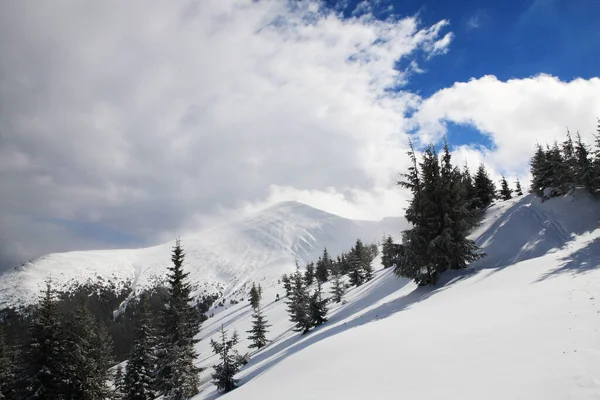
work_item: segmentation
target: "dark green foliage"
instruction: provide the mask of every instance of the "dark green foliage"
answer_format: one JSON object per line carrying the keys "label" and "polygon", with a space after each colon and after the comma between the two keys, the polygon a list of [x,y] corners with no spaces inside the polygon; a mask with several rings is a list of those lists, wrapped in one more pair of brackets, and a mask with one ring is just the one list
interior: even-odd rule
{"label": "dark green foliage", "polygon": [[257,286],[254,282],[251,289],[249,293],[251,308],[255,309],[258,307],[261,300],[261,293],[260,286]]}
{"label": "dark green foliage", "polygon": [[315,267],[314,263],[311,262],[306,265],[306,269],[304,277],[305,278],[305,282],[307,286],[311,286],[313,284],[315,277]]}
{"label": "dark green foliage", "polygon": [[112,344],[109,336],[103,325],[96,321],[84,304],[80,304],[75,310],[66,326],[66,351],[64,361],[65,374],[68,378],[65,389],[66,399],[104,399],[110,396],[111,392],[107,383],[109,379],[109,369],[112,364]]}
{"label": "dark green foliage", "polygon": [[4,334],[2,328],[0,328],[0,399],[6,399],[12,397],[13,394],[12,385],[14,377],[14,370],[12,358],[7,344],[5,340]]}
{"label": "dark green foliage", "polygon": [[[398,247],[396,252],[397,262],[394,272],[398,275],[412,279],[419,285],[435,284],[440,273],[448,269],[463,269],[470,263],[482,257],[475,243],[465,237],[472,224],[473,213],[468,209],[463,174],[459,169],[452,166],[450,153],[446,143],[441,164],[433,145],[429,145],[424,151],[421,162],[418,166],[412,144],[409,153],[412,165],[399,184],[411,190],[413,197],[406,212],[406,218],[414,226],[403,233],[403,245]],[[480,204],[484,205],[492,200],[489,191],[494,187],[488,177],[484,167],[480,167],[475,180],[475,186]]]}
{"label": "dark green foliage", "polygon": [[584,186],[589,192],[594,192],[594,184],[595,174],[592,160],[591,160],[588,147],[583,142],[578,131],[577,135],[577,139],[574,150],[575,154],[574,174],[575,178],[574,180],[576,184]]}
{"label": "dark green foliage", "polygon": [[200,319],[198,310],[192,304],[191,287],[188,281],[188,274],[182,270],[185,256],[181,244],[178,239],[173,249],[171,260],[173,265],[169,268],[168,285],[168,293],[169,297],[161,319],[160,341],[158,348],[158,355],[157,388],[165,395],[165,399],[172,400],[177,400],[190,398],[198,393],[199,379],[199,370],[194,363],[197,356],[193,345],[198,341],[194,338],[200,331]]}
{"label": "dark green foliage", "polygon": [[224,392],[229,392],[237,387],[237,380],[233,378],[244,362],[244,358],[239,356],[234,347],[238,342],[238,337],[237,332],[234,332],[231,338],[227,338],[227,332],[222,325],[220,332],[220,341],[211,340],[211,344],[214,353],[220,358],[220,363],[213,366],[214,371],[212,375],[213,381],[219,391]]}
{"label": "dark green foliage", "polygon": [[473,180],[474,182],[474,200],[476,207],[481,208],[485,208],[492,203],[495,198],[496,189],[494,184],[487,172],[484,165],[480,164]]}
{"label": "dark green foliage", "polygon": [[348,257],[350,265],[349,268],[348,275],[350,279],[350,283],[355,286],[359,286],[373,277],[373,269],[371,264],[372,260],[372,251],[368,247],[364,246],[361,240],[357,239],[356,243],[349,253]]}
{"label": "dark green foliage", "polygon": [[516,187],[515,194],[518,196],[522,196],[523,194],[521,186],[520,181],[517,179],[515,183]]}
{"label": "dark green foliage", "polygon": [[113,399],[118,400],[119,400],[123,399],[124,387],[124,381],[123,370],[121,366],[120,365],[116,368],[113,380],[114,382]]}
{"label": "dark green foliage", "polygon": [[394,253],[395,248],[394,243],[392,237],[388,235],[385,239],[382,246],[382,264],[386,269],[395,265],[395,251]]}
{"label": "dark green foliage", "polygon": [[309,307],[310,321],[311,327],[315,327],[324,324],[327,320],[326,315],[328,311],[327,306],[327,298],[323,298],[322,293],[321,285],[319,283],[316,289],[310,298]]}
{"label": "dark green foliage", "polygon": [[316,263],[316,267],[315,276],[318,282],[323,283],[327,281],[329,277],[329,274],[332,268],[332,261],[330,257],[326,248],[325,248],[322,255]]}
{"label": "dark green foliage", "polygon": [[298,332],[307,333],[311,327],[311,324],[309,310],[309,300],[310,300],[304,280],[297,262],[296,263],[296,272],[291,277],[291,291],[288,297],[287,306],[288,304],[288,312],[290,317],[290,321],[294,323],[293,329]]}
{"label": "dark green foliage", "polygon": [[144,295],[141,299],[141,305],[135,317],[135,329],[133,347],[126,367],[122,391],[124,400],[150,400],[155,398],[154,387],[154,374],[156,363],[156,339],[150,317],[148,299]]}
{"label": "dark green foliage", "polygon": [[336,272],[333,276],[331,292],[332,297],[332,301],[338,303],[342,301],[346,291],[345,283],[342,281],[340,272]]}
{"label": "dark green foliage", "polygon": [[284,274],[281,279],[282,283],[283,283],[284,289],[286,293],[286,296],[289,297],[291,293],[292,289],[291,279],[288,275]]}
{"label": "dark green foliage", "polygon": [[34,311],[33,319],[29,329],[29,342],[24,346],[21,356],[21,362],[18,380],[19,398],[30,399],[64,399],[64,379],[67,367],[65,357],[66,353],[64,331],[55,299],[55,293],[49,281],[47,285]]}
{"label": "dark green foliage", "polygon": [[253,342],[247,347],[259,349],[265,346],[269,342],[266,338],[267,328],[271,326],[267,322],[264,315],[261,310],[259,304],[254,310],[252,317],[252,329],[246,332],[251,334],[247,338]]}
{"label": "dark green foliage", "polygon": [[512,189],[509,188],[508,183],[505,178],[503,174],[502,176],[501,183],[501,188],[499,194],[500,199],[504,200],[504,201],[508,200],[512,198]]}

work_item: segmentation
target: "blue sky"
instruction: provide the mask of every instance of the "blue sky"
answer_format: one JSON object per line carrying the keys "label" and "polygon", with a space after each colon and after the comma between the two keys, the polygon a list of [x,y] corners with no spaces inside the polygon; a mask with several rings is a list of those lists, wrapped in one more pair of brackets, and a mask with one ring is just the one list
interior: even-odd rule
{"label": "blue sky", "polygon": [[[456,82],[463,82],[486,75],[493,75],[502,80],[531,77],[543,72],[567,81],[577,78],[591,78],[598,75],[600,60],[600,0],[511,0],[477,1],[473,0],[449,1],[380,0],[372,2],[366,9],[378,18],[385,19],[392,14],[400,16],[415,15],[426,25],[445,19],[450,21],[448,29],[454,33],[453,40],[446,55],[429,59],[416,58],[424,72],[414,75],[403,89],[428,97],[441,89],[451,86]],[[452,147],[473,143],[492,148],[492,142],[471,126],[449,123],[447,136]],[[342,11],[347,18],[357,14],[357,10],[364,10],[365,1],[327,1],[330,7]],[[400,63],[400,68],[407,68],[407,62]]]}

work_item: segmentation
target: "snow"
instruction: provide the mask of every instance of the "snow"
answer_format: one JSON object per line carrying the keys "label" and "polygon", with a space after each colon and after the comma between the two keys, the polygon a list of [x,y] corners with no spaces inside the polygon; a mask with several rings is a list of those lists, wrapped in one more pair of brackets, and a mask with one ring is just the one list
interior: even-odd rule
{"label": "snow", "polygon": [[[266,317],[272,325],[268,338],[273,340],[267,347],[253,354],[249,364],[238,374],[241,386],[223,397],[227,399],[324,399],[409,398],[413,400],[447,398],[474,399],[600,399],[600,306],[596,300],[600,287],[600,204],[581,190],[571,195],[542,202],[530,195],[492,205],[472,236],[489,255],[467,270],[447,272],[436,287],[417,287],[410,281],[396,278],[390,270],[378,270],[373,280],[348,292],[346,305],[331,305],[328,323],[303,336],[291,331],[284,300],[273,302],[276,292],[283,296],[283,290],[273,287],[263,291],[263,302]],[[207,343],[221,325],[238,330],[242,339],[237,348],[242,351],[248,346],[245,331],[250,328],[250,306],[245,302],[228,308],[205,322],[199,347],[199,365],[209,368],[202,373],[203,390],[195,399],[210,399],[220,396],[210,382],[211,365],[217,362]]]}
{"label": "snow", "polygon": [[[283,202],[261,211],[252,216],[181,238],[187,258],[184,266],[190,273],[190,279],[196,288],[194,294],[221,292],[227,301],[244,296],[249,283],[255,281],[265,288],[275,286],[282,274],[293,271],[295,256],[303,263],[316,260],[325,245],[333,256],[349,250],[358,237],[369,243],[380,241],[384,233],[400,232],[406,225],[405,220],[398,218],[387,218],[381,221],[356,221],[343,218],[311,207],[298,202]],[[173,242],[148,248],[98,251],[80,251],[51,254],[17,268],[0,276],[0,306],[30,302],[36,299],[46,279],[51,278],[55,286],[60,287],[74,282],[97,281],[99,277],[106,283],[111,281],[121,285],[128,280],[134,288],[146,287],[167,273]]]}

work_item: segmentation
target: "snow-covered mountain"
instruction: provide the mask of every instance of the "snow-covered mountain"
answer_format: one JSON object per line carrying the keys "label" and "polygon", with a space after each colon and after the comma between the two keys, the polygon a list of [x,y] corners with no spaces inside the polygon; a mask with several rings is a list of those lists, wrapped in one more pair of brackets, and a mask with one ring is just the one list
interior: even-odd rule
{"label": "snow-covered mountain", "polygon": [[[447,399],[477,400],[536,399],[552,400],[600,398],[600,302],[595,298],[600,297],[600,203],[581,191],[543,202],[531,195],[499,203],[489,208],[481,224],[470,236],[489,254],[467,270],[446,272],[436,287],[418,287],[409,280],[396,278],[390,270],[382,270],[378,259],[373,264],[379,268],[374,279],[346,293],[347,304],[331,304],[327,323],[304,335],[291,331],[285,301],[273,301],[282,288],[268,288],[263,295],[263,310],[270,325],[270,345],[252,354],[250,361],[237,375],[241,386],[223,398],[230,399],[376,399],[409,398],[414,400]],[[215,309],[216,315],[205,322],[201,334],[198,364],[208,369],[201,374],[202,392],[194,399],[213,399],[218,395],[210,381],[211,366],[217,361],[210,351],[209,341],[221,326],[240,332],[242,339],[237,348],[245,352],[248,344],[245,332],[251,325],[249,304],[245,303]]]}
{"label": "snow-covered mountain", "polygon": [[[220,290],[227,298],[244,289],[249,282],[260,282],[263,287],[271,287],[277,284],[278,277],[294,270],[294,257],[298,257],[301,263],[316,260],[326,246],[332,256],[348,250],[358,237],[367,242],[380,241],[384,233],[396,235],[406,226],[405,220],[398,218],[387,218],[381,221],[360,221],[350,220],[319,210],[298,202],[283,202],[249,217],[181,238],[186,254],[186,268],[190,273],[190,278],[200,293],[206,290],[209,294]],[[150,248],[96,251],[78,251],[46,255],[0,276],[0,305],[19,302],[28,302],[36,297],[45,280],[50,277],[58,287],[68,283],[100,279],[117,283],[131,281],[134,286],[142,287],[165,275],[170,262],[172,242]]]}

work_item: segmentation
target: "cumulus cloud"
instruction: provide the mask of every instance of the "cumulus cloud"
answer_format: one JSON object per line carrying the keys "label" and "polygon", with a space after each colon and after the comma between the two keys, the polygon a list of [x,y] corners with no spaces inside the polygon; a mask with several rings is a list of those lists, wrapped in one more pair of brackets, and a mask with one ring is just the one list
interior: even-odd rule
{"label": "cumulus cloud", "polygon": [[585,142],[592,144],[597,118],[600,113],[600,78],[576,79],[566,82],[552,76],[542,74],[534,77],[502,81],[491,75],[465,82],[456,83],[451,87],[439,91],[420,104],[414,119],[419,128],[420,142],[437,141],[448,132],[446,122],[471,125],[491,140],[494,146],[491,150],[467,145],[459,147],[455,152],[457,158],[470,160],[472,165],[484,159],[497,176],[501,173],[528,178],[528,164],[536,143],[550,143],[565,136],[567,127],[574,133],[578,130]]}
{"label": "cumulus cloud", "polygon": [[394,186],[397,171],[403,169],[408,121],[404,114],[420,102],[417,96],[401,91],[392,94],[385,89],[404,85],[408,75],[394,68],[396,62],[419,49],[429,54],[444,54],[453,36],[445,31],[446,21],[423,27],[415,18],[379,21],[367,15],[346,20],[312,2],[230,0],[174,1],[1,2],[0,9],[0,173],[2,179],[0,249],[4,265],[58,250],[109,246],[111,241],[90,241],[50,221],[83,221],[151,240],[213,221],[209,217],[252,204],[262,204],[292,197],[350,217],[369,217],[401,213],[401,194]]}

